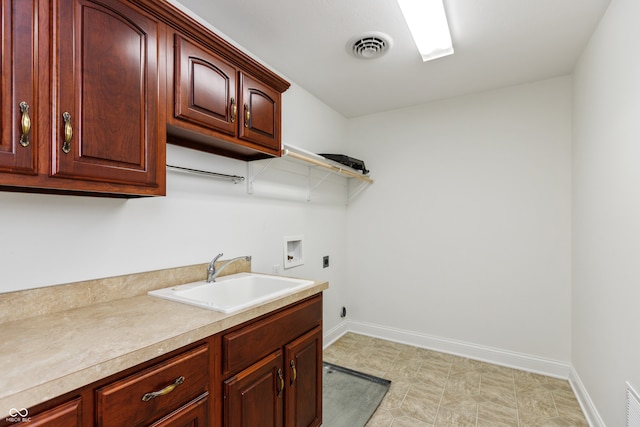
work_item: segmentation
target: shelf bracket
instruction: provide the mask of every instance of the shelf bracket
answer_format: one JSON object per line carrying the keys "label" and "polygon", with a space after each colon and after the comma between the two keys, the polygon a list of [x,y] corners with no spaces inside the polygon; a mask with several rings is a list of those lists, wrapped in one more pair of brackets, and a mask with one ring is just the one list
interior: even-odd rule
{"label": "shelf bracket", "polygon": [[333,174],[332,172],[328,172],[320,179],[318,181],[314,186],[312,183],[312,176],[311,171],[314,169],[313,166],[309,166],[308,169],[308,192],[307,201],[310,201],[311,199],[312,192],[322,184],[327,178]]}
{"label": "shelf bracket", "polygon": [[270,165],[275,158],[270,158],[265,164],[258,172],[254,174],[254,166],[253,162],[247,162],[247,173],[248,177],[247,184],[247,194],[254,194],[253,184],[256,178],[258,178]]}
{"label": "shelf bracket", "polygon": [[369,182],[364,181],[366,182],[361,182],[358,186],[358,187],[348,194],[347,199],[347,205],[349,205],[353,199],[355,199],[369,184]]}

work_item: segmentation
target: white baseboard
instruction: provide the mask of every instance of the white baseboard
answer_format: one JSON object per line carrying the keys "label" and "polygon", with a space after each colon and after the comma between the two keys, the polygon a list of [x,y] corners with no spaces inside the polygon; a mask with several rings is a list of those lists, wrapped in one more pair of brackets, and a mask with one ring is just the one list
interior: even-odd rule
{"label": "white baseboard", "polygon": [[[325,335],[327,342],[332,342],[347,332],[352,332],[384,339],[451,354],[536,373],[563,379],[569,379],[570,367],[569,363],[485,346],[442,338],[406,330],[402,330],[371,323],[352,321],[347,321],[345,326],[340,325]],[[331,341],[328,334],[335,338]]]}
{"label": "white baseboard", "polygon": [[351,332],[447,353],[540,374],[569,380],[578,401],[588,422],[591,427],[606,427],[578,374],[570,363],[484,346],[418,333],[365,322],[349,321],[344,321],[324,333],[324,348],[329,346],[347,332]]}
{"label": "white baseboard", "polygon": [[323,349],[325,349],[336,341],[343,335],[348,332],[348,321],[344,320],[334,327],[332,329],[323,331]]}
{"label": "white baseboard", "polygon": [[572,366],[570,372],[569,381],[572,387],[578,401],[588,422],[591,427],[606,427],[587,391],[578,374]]}

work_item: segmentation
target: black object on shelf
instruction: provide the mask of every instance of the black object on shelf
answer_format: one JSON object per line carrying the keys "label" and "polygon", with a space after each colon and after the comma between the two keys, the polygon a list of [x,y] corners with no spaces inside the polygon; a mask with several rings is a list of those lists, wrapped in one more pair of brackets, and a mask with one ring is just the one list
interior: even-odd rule
{"label": "black object on shelf", "polygon": [[362,174],[367,175],[370,171],[366,169],[364,161],[344,155],[340,154],[318,154],[321,156],[339,163],[349,167],[353,169],[358,170],[362,172]]}

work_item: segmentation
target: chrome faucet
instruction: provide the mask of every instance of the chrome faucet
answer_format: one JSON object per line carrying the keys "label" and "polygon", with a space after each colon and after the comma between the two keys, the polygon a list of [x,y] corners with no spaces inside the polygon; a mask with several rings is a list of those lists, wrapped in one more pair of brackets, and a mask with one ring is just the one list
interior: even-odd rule
{"label": "chrome faucet", "polygon": [[215,278],[228,266],[234,262],[239,260],[244,259],[249,262],[251,261],[251,256],[242,256],[234,258],[229,260],[218,269],[217,270],[215,266],[215,262],[224,254],[222,252],[215,257],[213,259],[209,264],[207,270],[208,273],[207,278],[207,282],[210,283],[215,282]]}

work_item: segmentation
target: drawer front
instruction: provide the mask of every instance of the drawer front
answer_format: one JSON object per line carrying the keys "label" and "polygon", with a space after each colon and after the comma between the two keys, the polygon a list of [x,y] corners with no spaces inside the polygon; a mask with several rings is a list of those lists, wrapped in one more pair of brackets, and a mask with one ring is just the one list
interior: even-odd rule
{"label": "drawer front", "polygon": [[314,298],[301,303],[291,308],[241,328],[222,337],[222,359],[224,376],[235,373],[245,368],[318,325],[322,323],[322,293]]}
{"label": "drawer front", "polygon": [[104,427],[120,427],[126,425],[134,426],[144,421],[152,421],[161,417],[178,408],[208,390],[209,378],[209,366],[210,362],[208,345],[203,345],[130,376],[101,388],[96,391],[97,419],[97,425]]}

